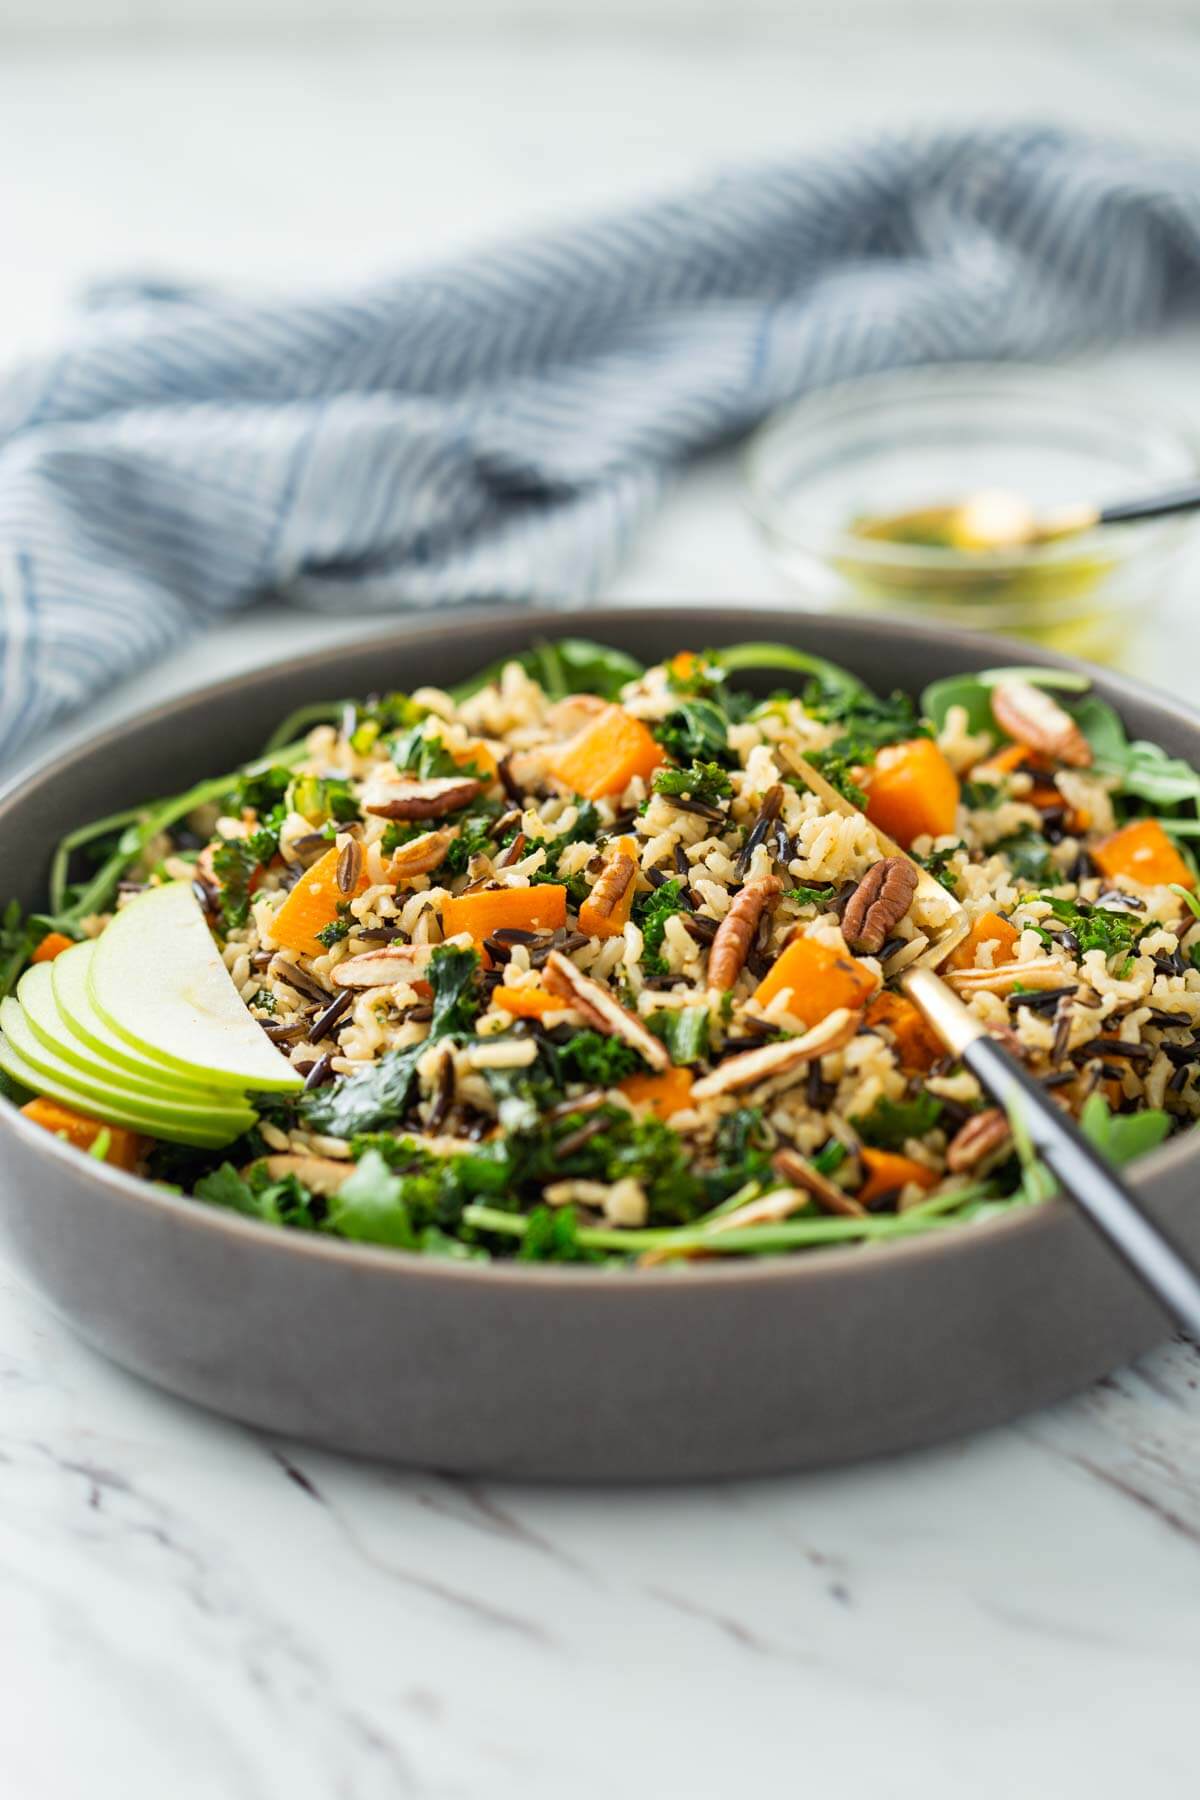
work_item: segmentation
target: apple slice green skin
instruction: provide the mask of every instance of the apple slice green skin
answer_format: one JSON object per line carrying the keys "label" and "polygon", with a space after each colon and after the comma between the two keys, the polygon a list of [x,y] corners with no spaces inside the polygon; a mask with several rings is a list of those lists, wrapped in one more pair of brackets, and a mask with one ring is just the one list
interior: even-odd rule
{"label": "apple slice green skin", "polygon": [[[229,1111],[229,1092],[199,1087],[180,1078],[156,1073],[150,1063],[143,1060],[134,1068],[108,1057],[102,1049],[82,1039],[57,1002],[51,964],[39,964],[27,970],[16,987],[17,999],[30,1029],[45,1048],[89,1077],[110,1086],[115,1084],[163,1105],[207,1106],[218,1113]],[[85,974],[91,945],[79,945],[85,954],[82,967]],[[65,952],[55,961],[64,960],[75,952]]]}
{"label": "apple slice green skin", "polygon": [[177,882],[148,890],[117,913],[95,945],[89,971],[89,994],[97,1015],[117,1036],[160,1066],[208,1086],[234,1090],[299,1091],[304,1081],[266,1038],[234,987],[189,884]]}
{"label": "apple slice green skin", "polygon": [[112,1090],[113,1099],[102,1100],[86,1097],[68,1085],[35,1069],[24,1061],[4,1033],[0,1030],[0,1069],[22,1088],[55,1101],[104,1123],[122,1127],[143,1135],[199,1148],[220,1149],[232,1142],[246,1127],[240,1123],[235,1131],[211,1124],[207,1129],[166,1124],[157,1116],[149,1117],[139,1109],[137,1102],[140,1097],[120,1095],[116,1089]]}
{"label": "apple slice green skin", "polygon": [[8,1070],[22,1085],[64,1101],[89,1115],[124,1124],[136,1119],[132,1129],[183,1143],[228,1143],[250,1128],[256,1117],[247,1105],[217,1111],[204,1104],[197,1106],[163,1102],[85,1073],[49,1050],[34,1035],[19,1004],[10,997],[0,1002],[0,1026],[8,1053],[20,1064],[23,1072]]}

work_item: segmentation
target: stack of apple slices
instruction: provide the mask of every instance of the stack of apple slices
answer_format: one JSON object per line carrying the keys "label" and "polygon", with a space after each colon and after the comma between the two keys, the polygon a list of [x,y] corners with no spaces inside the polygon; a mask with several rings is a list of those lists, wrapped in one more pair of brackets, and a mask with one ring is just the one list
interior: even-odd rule
{"label": "stack of apple slices", "polygon": [[236,991],[189,884],[178,882],[149,890],[120,911],[97,940],[78,944],[48,963],[32,966],[18,983],[17,996],[0,1001],[0,1066],[18,1085],[104,1122],[148,1136],[199,1147],[224,1147],[255,1123],[249,1093],[299,1090],[302,1080],[264,1034]]}

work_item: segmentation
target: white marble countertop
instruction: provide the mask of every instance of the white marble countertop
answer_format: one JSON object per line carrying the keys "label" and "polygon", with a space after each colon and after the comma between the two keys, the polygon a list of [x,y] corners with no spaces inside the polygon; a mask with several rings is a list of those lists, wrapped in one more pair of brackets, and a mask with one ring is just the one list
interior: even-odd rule
{"label": "white marble countertop", "polygon": [[[201,1415],[97,1360],[0,1270],[0,1793],[29,1800],[392,1800],[392,1796],[592,1797],[809,1793],[833,1800],[1190,1793],[1200,1591],[1200,1353],[1180,1341],[1052,1412],[938,1451],[829,1475],[666,1492],[569,1492],[513,1488],[363,1467]],[[709,163],[913,119],[1047,115],[1194,142],[1200,39],[1187,23],[1080,29],[1049,10],[1037,24],[909,31],[831,27],[579,43],[546,35],[511,41],[353,40],[77,54],[8,53],[0,64],[0,176],[6,230],[0,330],[11,347],[50,334],[75,282],[129,265],[279,284],[380,269],[531,220],[674,181]],[[742,517],[729,463],[717,459],[681,487],[616,584],[622,599],[772,598],[787,603]],[[357,626],[273,611],[233,622],[115,694],[58,741],[144,702],[277,652],[322,642]],[[1190,583],[1146,627],[1137,656],[1141,670],[1200,699]],[[1200,418],[1196,334],[1098,359]]]}

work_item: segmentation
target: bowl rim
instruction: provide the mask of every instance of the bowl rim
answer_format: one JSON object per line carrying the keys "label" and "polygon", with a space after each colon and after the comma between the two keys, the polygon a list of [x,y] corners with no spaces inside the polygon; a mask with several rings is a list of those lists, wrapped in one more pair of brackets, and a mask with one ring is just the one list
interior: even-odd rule
{"label": "bowl rim", "polygon": [[1015,362],[918,362],[841,380],[811,391],[775,412],[754,431],[739,458],[745,507],[761,532],[820,558],[854,561],[867,568],[986,580],[1050,569],[1086,556],[1102,557],[1122,566],[1159,545],[1180,541],[1196,523],[1185,515],[1129,525],[1099,526],[1078,535],[1021,549],[976,552],[871,539],[819,519],[789,501],[770,467],[773,452],[787,443],[810,411],[819,423],[822,406],[837,411],[838,403],[905,402],[907,389],[931,384],[965,399],[973,388],[1018,391],[1027,383],[1098,408],[1169,433],[1188,456],[1190,467],[1174,478],[1181,482],[1200,474],[1200,430],[1174,408],[1142,405],[1130,384],[1056,364]]}
{"label": "bowl rim", "polygon": [[[281,1228],[164,1188],[83,1154],[43,1130],[6,1100],[0,1102],[0,1132],[12,1130],[34,1157],[44,1156],[72,1177],[180,1227],[227,1235],[235,1243],[357,1268],[379,1276],[392,1269],[396,1278],[545,1286],[566,1282],[576,1291],[660,1293],[698,1282],[701,1286],[834,1279],[854,1268],[885,1270],[915,1257],[946,1256],[987,1245],[994,1236],[1047,1231],[1076,1215],[1060,1194],[1040,1204],[1017,1208],[964,1229],[951,1225],[909,1238],[822,1248],[820,1255],[784,1254],[636,1268],[606,1265],[455,1261],[391,1247]],[[168,719],[181,708],[288,677],[316,673],[335,652],[443,645],[449,635],[462,637],[474,627],[501,623],[524,629],[530,638],[591,634],[635,620],[687,630],[707,620],[726,628],[745,628],[748,611],[757,619],[777,611],[781,626],[797,629],[821,619],[866,643],[884,631],[918,642],[936,636],[939,647],[973,659],[986,652],[1002,663],[1013,655],[1012,640],[975,631],[933,629],[912,620],[839,613],[790,615],[784,608],[670,604],[666,605],[611,605],[570,613],[559,609],[499,607],[456,610],[451,622],[411,621],[192,686],[155,705],[132,712],[96,736],[74,739],[64,749],[52,750],[0,786],[0,824],[9,805],[34,787],[67,776],[81,761],[94,759],[131,733]],[[1155,687],[1031,644],[1021,649],[1031,662],[1085,674],[1113,689],[1119,704],[1150,701],[1185,729],[1200,730],[1200,713]],[[1135,1167],[1154,1179],[1179,1175],[1200,1150],[1194,1127],[1137,1160]]]}

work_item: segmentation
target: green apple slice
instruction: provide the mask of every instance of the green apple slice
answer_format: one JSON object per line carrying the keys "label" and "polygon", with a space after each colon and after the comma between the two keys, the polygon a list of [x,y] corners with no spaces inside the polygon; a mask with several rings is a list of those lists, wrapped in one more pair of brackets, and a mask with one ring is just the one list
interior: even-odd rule
{"label": "green apple slice", "polygon": [[[155,1071],[153,1065],[145,1060],[135,1069],[115,1063],[78,1037],[56,1002],[50,963],[31,966],[20,979],[16,992],[25,1020],[42,1046],[93,1079],[151,1097],[165,1104],[206,1105],[218,1111],[229,1110],[229,1092],[193,1084],[182,1077]],[[91,946],[80,946],[88,955]]]}
{"label": "green apple slice", "polygon": [[184,1125],[164,1120],[156,1109],[144,1110],[142,1104],[144,1097],[126,1093],[114,1088],[106,1096],[86,1095],[68,1083],[27,1063],[4,1030],[0,1029],[0,1068],[22,1088],[51,1099],[105,1123],[124,1127],[140,1134],[200,1148],[221,1148],[229,1144],[248,1127],[240,1118],[233,1125],[222,1123],[216,1115],[205,1115],[205,1123]]}
{"label": "green apple slice", "polygon": [[[245,1102],[232,1095],[220,1109],[203,1100],[198,1104],[155,1097],[128,1089],[119,1080],[98,1076],[76,1067],[45,1046],[33,1032],[19,1003],[9,996],[0,1002],[0,1027],[16,1055],[40,1079],[33,1084],[41,1092],[46,1079],[72,1091],[81,1110],[95,1112],[100,1104],[114,1104],[136,1112],[145,1120],[186,1131],[198,1129],[206,1135],[226,1133],[226,1141],[248,1129],[257,1117]],[[154,1131],[153,1124],[141,1128]]]}
{"label": "green apple slice", "polygon": [[[198,1082],[139,1053],[115,1033],[96,1012],[89,993],[89,971],[96,944],[87,940],[58,955],[50,964],[32,966],[21,979],[16,993],[37,1037],[69,1061],[83,1067],[108,1069],[107,1079],[127,1088],[160,1092],[192,1102],[209,1101],[218,1111],[230,1107],[230,1089]],[[49,974],[55,1021],[46,1005],[43,973]]]}
{"label": "green apple slice", "polygon": [[98,1015],[120,1038],[147,1056],[188,1077],[223,1089],[297,1091],[304,1081],[265,1036],[234,987],[189,884],[177,882],[148,890],[117,913],[96,944],[89,971],[89,994]]}

